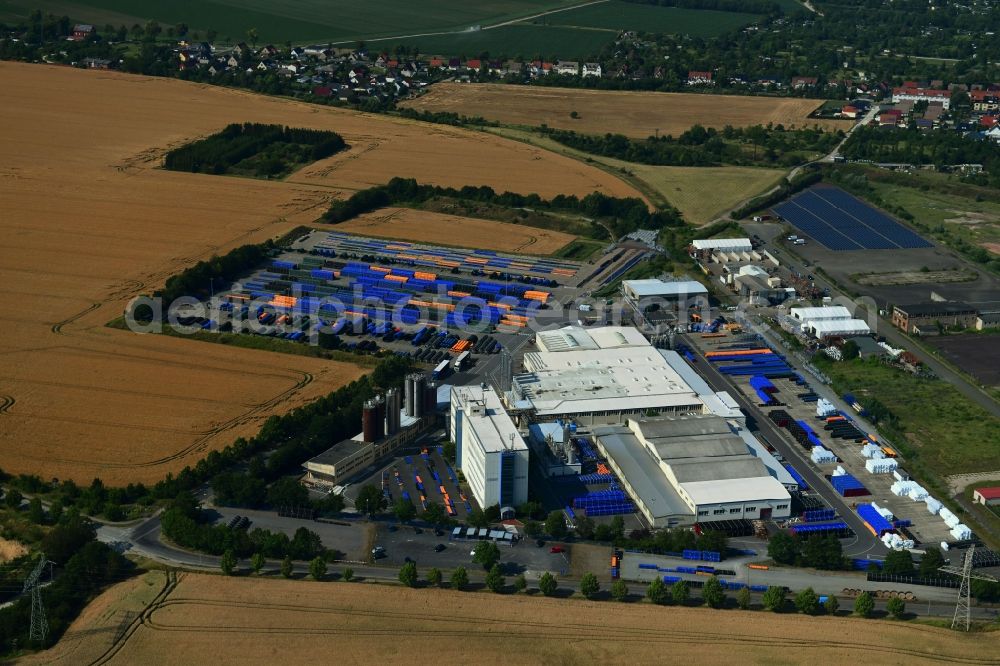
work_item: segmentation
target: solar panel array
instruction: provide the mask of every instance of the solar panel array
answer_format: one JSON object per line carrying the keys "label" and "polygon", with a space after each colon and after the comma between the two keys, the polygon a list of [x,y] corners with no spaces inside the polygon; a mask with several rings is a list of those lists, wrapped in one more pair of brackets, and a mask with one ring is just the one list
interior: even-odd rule
{"label": "solar panel array", "polygon": [[932,246],[929,242],[880,211],[838,188],[826,187],[812,187],[788,201],[774,208],[774,212],[800,230],[831,250],[840,251],[926,248]]}

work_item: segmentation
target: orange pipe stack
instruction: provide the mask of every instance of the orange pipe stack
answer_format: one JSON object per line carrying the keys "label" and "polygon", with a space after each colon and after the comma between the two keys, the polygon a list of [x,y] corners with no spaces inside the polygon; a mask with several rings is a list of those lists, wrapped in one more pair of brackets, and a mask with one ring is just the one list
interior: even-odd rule
{"label": "orange pipe stack", "polygon": [[408,280],[408,278],[403,276],[398,276],[389,274],[384,277],[385,280],[401,283],[406,283]]}
{"label": "orange pipe stack", "polygon": [[290,308],[295,306],[297,302],[297,298],[289,296],[280,295],[276,295],[269,304],[273,306],[281,308]]}
{"label": "orange pipe stack", "polygon": [[390,273],[391,269],[385,267],[381,267],[376,265],[370,265],[369,268],[370,270],[382,273]]}
{"label": "orange pipe stack", "polygon": [[414,275],[415,278],[418,279],[430,281],[433,281],[437,279],[437,273],[430,273],[417,271]]}
{"label": "orange pipe stack", "polygon": [[488,305],[497,308],[507,310],[511,310],[511,305],[502,303],[492,302],[488,302]]}
{"label": "orange pipe stack", "polygon": [[759,349],[723,351],[715,351],[707,352],[704,354],[706,358],[722,358],[732,356],[759,355],[773,354],[773,350],[766,348],[757,348]]}
{"label": "orange pipe stack", "polygon": [[467,292],[459,291],[447,291],[447,295],[451,297],[460,298],[471,296],[471,294]]}
{"label": "orange pipe stack", "polygon": [[547,302],[550,295],[548,292],[536,291],[532,290],[524,291],[524,298],[530,300],[534,300],[539,301],[543,303]]}
{"label": "orange pipe stack", "polygon": [[471,257],[466,257],[466,262],[475,264],[484,265],[489,262],[487,261],[489,260],[478,257],[473,257],[469,256]]}

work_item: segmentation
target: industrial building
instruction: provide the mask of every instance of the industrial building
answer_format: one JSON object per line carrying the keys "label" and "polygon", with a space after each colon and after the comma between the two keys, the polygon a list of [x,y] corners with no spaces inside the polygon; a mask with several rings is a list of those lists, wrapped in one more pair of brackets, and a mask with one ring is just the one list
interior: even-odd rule
{"label": "industrial building", "polygon": [[795,307],[790,309],[789,314],[795,319],[801,322],[814,321],[850,320],[854,318],[851,313],[845,306],[823,306],[821,307]]}
{"label": "industrial building", "polygon": [[528,501],[529,454],[527,445],[513,421],[506,411],[499,395],[491,388],[483,386],[464,386],[452,388],[449,433],[456,444],[457,464],[462,471],[479,506],[486,507],[498,504],[502,507],[514,507]]}
{"label": "industrial building", "polygon": [[637,303],[645,298],[653,298],[680,301],[684,301],[698,297],[707,297],[708,292],[706,287],[697,281],[689,280],[674,281],[668,282],[657,279],[638,279],[636,280],[624,280],[621,287],[623,295],[632,303]]}
{"label": "industrial building", "polygon": [[749,252],[753,249],[752,244],[749,238],[734,238],[730,239],[697,239],[692,241],[692,248],[697,251],[714,251],[719,250],[727,252]]}
{"label": "industrial building", "polygon": [[303,464],[305,474],[302,480],[306,485],[328,488],[341,484],[404,446],[413,442],[434,424],[436,415],[437,387],[432,383],[428,383],[424,375],[415,373],[406,377],[402,394],[396,389],[391,389],[383,396],[377,396],[365,403],[362,414],[362,431],[352,438],[339,442]]}
{"label": "industrial building", "polygon": [[938,324],[948,327],[965,328],[976,326],[979,313],[977,308],[969,304],[958,301],[935,301],[931,302],[894,306],[892,313],[892,323],[906,333],[923,334],[937,334]]}
{"label": "industrial building", "polygon": [[628,417],[644,414],[648,412],[678,414],[705,411],[704,404],[692,389],[666,361],[660,352],[643,339],[644,345],[555,352],[529,352],[524,355],[524,373],[513,376],[513,394],[516,408],[530,410],[540,421],[569,417],[582,424],[617,423]]}
{"label": "industrial building", "polygon": [[794,480],[749,432],[715,415],[690,415],[688,416],[626,419],[623,425],[600,426],[593,430],[595,442],[643,515],[653,527],[665,527],[734,519],[789,518],[791,501],[788,489],[796,487]]}
{"label": "industrial building", "polygon": [[802,330],[820,340],[833,337],[843,337],[865,335],[872,331],[864,320],[856,319],[838,319],[836,320],[806,320],[802,325]]}

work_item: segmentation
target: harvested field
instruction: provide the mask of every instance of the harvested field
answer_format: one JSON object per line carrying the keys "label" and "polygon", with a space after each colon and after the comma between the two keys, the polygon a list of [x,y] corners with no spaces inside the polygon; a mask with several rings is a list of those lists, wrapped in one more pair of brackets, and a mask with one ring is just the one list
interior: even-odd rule
{"label": "harvested field", "polygon": [[[807,115],[823,104],[823,100],[680,93],[625,92],[493,84],[438,83],[421,97],[402,105],[419,110],[454,112],[471,116],[479,116],[504,123],[536,127],[541,124],[588,134],[620,133],[630,137],[643,138],[656,134],[677,136],[697,124],[721,129],[728,124],[735,127],[774,123],[789,127],[818,126],[828,129],[848,129],[851,121],[810,119]],[[579,119],[569,117],[572,111],[579,112]]]}
{"label": "harvested field", "polygon": [[387,208],[335,225],[338,231],[374,237],[435,244],[454,245],[460,242],[462,247],[477,249],[492,249],[505,252],[548,255],[565,246],[576,238],[571,234],[514,224],[405,208]]}
{"label": "harvested field", "polygon": [[17,541],[10,540],[0,537],[0,563],[11,561],[26,554],[29,550],[23,544]]}
{"label": "harvested field", "polygon": [[[498,137],[344,111],[168,79],[5,62],[0,67],[9,101],[0,111],[0,139],[6,154],[0,169],[0,278],[5,285],[0,300],[4,381],[0,394],[0,468],[12,473],[33,473],[88,483],[97,475],[107,483],[153,482],[258,429],[263,420],[336,389],[365,372],[355,365],[195,342],[171,337],[141,336],[105,327],[134,295],[152,292],[169,276],[198,261],[248,242],[259,242],[316,219],[333,197],[401,175],[433,184],[457,186],[472,184],[543,194],[603,192],[633,196],[636,192],[614,177],[576,161]],[[290,181],[266,181],[165,171],[156,167],[167,149],[244,120],[339,131],[353,148],[295,173]]]}
{"label": "harvested field", "polygon": [[[410,590],[396,586],[245,579],[183,573],[177,586],[166,597],[158,599],[109,662],[124,664],[146,663],[183,664],[216,661],[251,664],[298,663],[315,660],[316,654],[335,654],[346,663],[397,663],[411,660],[414,654],[434,655],[436,663],[461,663],[475,655],[475,663],[508,663],[513,652],[518,664],[553,663],[618,663],[626,653],[631,663],[662,663],[664,653],[673,660],[700,663],[732,663],[733,650],[739,650],[741,663],[820,662],[826,664],[888,663],[933,664],[946,654],[948,662],[995,663],[994,634],[959,634],[938,628],[897,622],[695,609],[663,608],[641,603],[611,607],[605,602],[489,595],[453,592],[445,590]],[[59,658],[62,642],[43,656]],[[99,633],[91,639],[107,645],[108,637]]]}
{"label": "harvested field", "polygon": [[911,285],[916,284],[934,284],[972,281],[978,279],[978,274],[972,271],[956,270],[949,270],[929,271],[903,271],[879,273],[869,273],[852,276],[852,280],[858,284],[869,286]]}
{"label": "harvested field", "polygon": [[93,600],[73,622],[63,635],[55,648],[20,659],[18,664],[62,664],[74,665],[97,663],[116,642],[123,640],[131,624],[141,616],[143,610],[165,589],[168,577],[165,572],[154,570],[111,587]]}

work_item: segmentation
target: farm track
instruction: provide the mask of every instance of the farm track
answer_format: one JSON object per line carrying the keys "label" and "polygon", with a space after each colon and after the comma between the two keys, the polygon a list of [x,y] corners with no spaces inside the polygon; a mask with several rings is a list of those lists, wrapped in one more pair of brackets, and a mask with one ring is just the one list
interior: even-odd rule
{"label": "farm track", "polygon": [[101,307],[102,302],[97,302],[85,309],[55,324],[51,328],[51,332],[57,334],[62,334],[62,328],[67,325],[75,321]]}
{"label": "farm track", "polygon": [[[338,635],[384,637],[408,636],[440,639],[449,638],[460,639],[472,636],[493,637],[497,632],[482,618],[457,617],[453,614],[364,609],[351,606],[316,607],[291,604],[243,602],[193,597],[170,598],[163,596],[143,614],[143,624],[155,631],[186,633],[246,633],[278,635]],[[876,643],[834,639],[800,639],[781,637],[768,638],[700,630],[661,630],[652,634],[647,627],[635,628],[560,621],[552,631],[539,630],[536,622],[504,618],[504,625],[518,630],[509,634],[520,639],[545,639],[578,640],[583,636],[613,632],[614,640],[621,643],[694,644],[793,648],[810,649],[821,648],[854,650],[866,654],[878,653],[888,657],[900,655],[932,661],[962,664],[998,664],[998,659],[970,659],[929,651],[900,647],[883,646]],[[166,624],[156,620],[156,612],[176,606],[211,607],[220,609],[219,617],[227,617],[226,610],[259,611],[264,617],[269,612],[286,612],[338,616],[361,616],[387,621],[385,628],[361,628],[354,626],[341,629],[324,627],[307,628],[225,625],[215,626]],[[437,629],[425,627],[427,621],[439,622],[446,628]],[[400,624],[409,621],[420,627],[408,630]],[[924,628],[908,624],[905,630],[919,632]]]}
{"label": "farm track", "polygon": [[111,646],[98,658],[90,662],[90,666],[97,666],[108,663],[126,644],[131,637],[145,624],[150,613],[172,593],[178,584],[178,574],[172,570],[168,570],[163,589],[157,595],[145,608],[140,614],[136,616],[121,635],[116,637]]}

